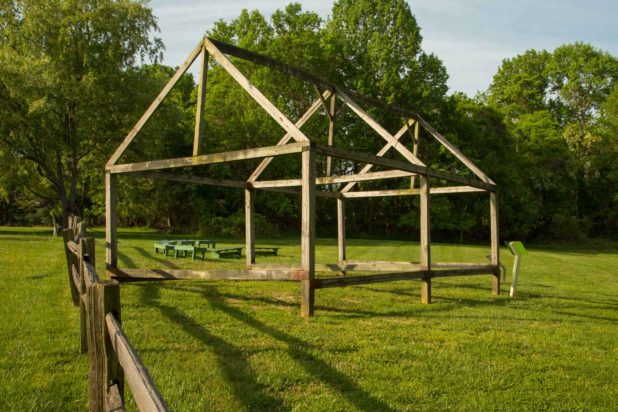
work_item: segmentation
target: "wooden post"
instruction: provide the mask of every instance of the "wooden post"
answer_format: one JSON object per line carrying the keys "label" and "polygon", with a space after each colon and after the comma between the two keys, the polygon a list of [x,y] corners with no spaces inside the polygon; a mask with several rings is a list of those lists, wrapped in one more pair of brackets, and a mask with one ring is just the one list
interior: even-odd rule
{"label": "wooden post", "polygon": [[255,189],[245,189],[245,229],[246,245],[245,249],[246,251],[246,264],[248,268],[255,263],[255,223],[254,218],[255,196]]}
{"label": "wooden post", "polygon": [[[79,264],[79,284],[80,282],[79,290],[80,296],[84,296],[86,293],[86,287],[84,261],[88,261],[94,268],[96,264],[94,245],[94,238],[81,238],[79,244],[80,255]],[[86,303],[80,298],[80,348],[82,354],[88,352],[88,338],[87,333],[88,327],[87,312]]]}
{"label": "wooden post", "polygon": [[67,243],[69,240],[73,240],[73,229],[63,229],[62,232],[63,239],[68,272],[69,287],[71,292],[72,301],[75,306],[78,306],[80,301],[79,292],[73,280],[72,271],[72,266],[77,262],[73,254],[68,248]]}
{"label": "wooden post", "polygon": [[198,87],[198,92],[196,106],[196,114],[194,135],[193,156],[198,156],[202,147],[204,119],[203,120],[204,112],[204,105],[206,89],[208,66],[208,59],[209,55],[204,46],[202,46],[202,54],[200,76]]}
{"label": "wooden post", "polygon": [[495,267],[493,275],[492,286],[492,295],[500,295],[500,279],[499,256],[499,234],[498,211],[497,193],[493,190],[490,194],[490,220],[491,242],[491,264]]}
{"label": "wooden post", "polygon": [[431,265],[430,242],[430,190],[429,177],[426,175],[419,175],[420,185],[420,261],[422,269],[427,271],[421,282],[421,302],[427,304],[431,303]]}
{"label": "wooden post", "polygon": [[[419,122],[415,121],[414,127],[414,133],[412,137],[413,141],[413,152],[412,150],[413,155],[418,157],[419,132]],[[411,176],[410,188],[414,188],[415,184],[416,176]],[[408,122],[408,120],[405,121]]]}
{"label": "wooden post", "polygon": [[116,175],[107,172],[105,176],[106,212],[106,270],[113,272],[117,269],[117,179]]}
{"label": "wooden post", "polygon": [[[337,198],[337,207],[338,229],[338,256],[339,264],[343,264],[346,259],[346,244],[345,221],[345,200],[342,198]],[[342,275],[344,275],[347,273],[343,270]]]}
{"label": "wooden post", "polygon": [[105,319],[106,313],[112,313],[120,321],[120,293],[119,284],[114,281],[102,281],[89,286],[87,294],[90,333],[88,346],[90,357],[89,386],[89,411],[107,411],[107,395],[109,386],[116,384],[122,399],[124,382],[121,368],[111,342]]}
{"label": "wooden post", "polygon": [[305,148],[302,153],[302,192],[301,233],[301,263],[303,274],[301,278],[301,317],[306,318],[313,316],[313,311],[315,295],[314,283],[315,271],[315,192],[316,164],[315,160],[316,154],[312,147],[310,146]]}
{"label": "wooden post", "polygon": [[[333,94],[330,99],[330,104],[328,116],[329,118],[328,141],[328,145],[332,147],[334,140],[335,112],[336,96],[337,95]],[[326,160],[326,176],[332,176],[332,157],[327,155]]]}

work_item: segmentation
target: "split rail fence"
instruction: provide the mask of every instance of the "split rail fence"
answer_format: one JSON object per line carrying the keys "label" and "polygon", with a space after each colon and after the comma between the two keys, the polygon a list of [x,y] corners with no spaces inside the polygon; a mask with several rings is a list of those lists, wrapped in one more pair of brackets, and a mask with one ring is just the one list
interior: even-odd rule
{"label": "split rail fence", "polygon": [[90,360],[88,379],[88,402],[90,411],[124,411],[124,387],[126,381],[139,411],[168,411],[167,405],[157,389],[141,359],[123,331],[121,323],[120,286],[116,280],[100,280],[95,268],[95,245],[93,237],[85,237],[86,225],[76,217],[71,217],[68,229],[63,230],[63,235],[68,271],[69,282],[73,304],[79,307],[80,315],[80,348],[82,354],[87,353]]}

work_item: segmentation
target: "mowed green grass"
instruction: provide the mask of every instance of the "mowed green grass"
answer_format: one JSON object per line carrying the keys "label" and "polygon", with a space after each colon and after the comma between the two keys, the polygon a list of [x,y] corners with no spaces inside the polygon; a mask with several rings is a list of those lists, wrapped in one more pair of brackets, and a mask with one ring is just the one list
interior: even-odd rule
{"label": "mowed green grass", "polygon": [[[523,260],[518,299],[509,299],[507,285],[503,285],[501,297],[491,297],[491,277],[487,275],[433,280],[433,305],[420,305],[420,282],[407,281],[320,290],[316,292],[316,317],[306,321],[299,317],[299,283],[288,282],[183,281],[121,285],[123,325],[171,409],[184,411],[295,410],[341,411],[438,410],[618,410],[618,244],[601,244],[585,247],[532,247]],[[79,354],[78,310],[72,306],[61,239],[50,239],[48,230],[0,227],[0,410],[87,410],[87,357]],[[148,232],[122,231],[120,238],[120,266],[187,268],[242,268],[244,260],[204,262],[153,255],[151,240],[162,237]],[[349,259],[416,260],[419,252],[416,243],[349,239]],[[434,260],[484,262],[487,247],[436,244],[432,250]],[[296,239],[258,240],[258,244],[282,246],[280,257],[258,258],[258,262],[294,263],[299,260],[299,243]],[[336,243],[329,239],[317,239],[317,261],[323,264],[336,261]],[[102,233],[95,230],[98,266],[102,268],[104,257]],[[220,245],[243,245],[239,239],[222,241]],[[504,263],[510,268],[513,259],[503,250]]]}

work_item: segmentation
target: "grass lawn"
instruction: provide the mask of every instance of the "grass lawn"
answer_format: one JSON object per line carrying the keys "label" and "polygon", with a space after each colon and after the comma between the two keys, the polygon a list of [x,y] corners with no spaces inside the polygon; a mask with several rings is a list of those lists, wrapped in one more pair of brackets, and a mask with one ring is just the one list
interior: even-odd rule
{"label": "grass lawn", "polygon": [[[286,410],[359,411],[420,410],[618,410],[618,243],[577,247],[561,246],[532,247],[523,260],[518,299],[508,298],[508,286],[503,284],[501,297],[491,297],[491,275],[434,279],[432,305],[420,305],[420,282],[406,281],[316,290],[316,316],[308,321],[299,317],[299,283],[287,282],[184,281],[122,285],[123,326],[172,410],[193,411]],[[48,229],[0,227],[0,410],[87,410],[87,357],[79,354],[78,310],[72,306],[61,239],[50,239]],[[213,263],[153,255],[152,240],[161,236],[141,231],[120,231],[120,266],[196,268],[242,268],[245,260],[229,260]],[[417,260],[418,245],[405,242],[349,239],[348,259]],[[432,250],[433,260],[483,262],[489,247],[436,244]],[[280,256],[259,258],[257,262],[298,263],[300,247],[297,239],[258,240],[259,245],[281,245]],[[317,239],[317,263],[335,263],[337,253],[335,240]],[[98,265],[101,269],[104,259],[102,231],[95,231]],[[509,272],[512,260],[507,250],[501,252]],[[243,245],[239,239],[222,241],[220,245]]]}

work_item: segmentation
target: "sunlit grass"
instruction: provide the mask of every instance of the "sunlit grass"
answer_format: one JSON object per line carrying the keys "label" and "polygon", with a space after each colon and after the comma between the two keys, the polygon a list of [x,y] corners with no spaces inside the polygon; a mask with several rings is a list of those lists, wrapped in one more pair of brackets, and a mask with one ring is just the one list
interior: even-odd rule
{"label": "sunlit grass", "polygon": [[[185,281],[122,285],[123,325],[172,410],[476,410],[616,410],[618,392],[618,256],[615,243],[584,247],[532,247],[523,260],[518,299],[508,299],[506,285],[500,297],[492,297],[490,275],[433,280],[433,305],[421,305],[417,280],[316,291],[316,317],[306,321],[299,317],[299,284],[290,282]],[[5,410],[87,410],[87,357],[79,354],[78,310],[72,307],[61,240],[52,240],[47,230],[0,227],[0,311],[0,409]],[[152,239],[166,237],[134,230],[120,232],[120,264],[128,267],[243,268],[244,259],[205,262],[154,255]],[[418,248],[414,242],[349,239],[348,259],[418,260]],[[436,245],[432,251],[434,260],[484,262],[487,246]],[[300,261],[298,239],[257,240],[260,245],[282,246],[279,257],[258,257],[258,262],[293,263]],[[337,261],[336,241],[317,239],[317,261],[323,264]],[[104,253],[100,230],[96,240],[98,268],[103,268]],[[224,239],[219,245],[243,245],[242,239]],[[504,263],[510,269],[511,257],[503,250]]]}

